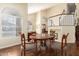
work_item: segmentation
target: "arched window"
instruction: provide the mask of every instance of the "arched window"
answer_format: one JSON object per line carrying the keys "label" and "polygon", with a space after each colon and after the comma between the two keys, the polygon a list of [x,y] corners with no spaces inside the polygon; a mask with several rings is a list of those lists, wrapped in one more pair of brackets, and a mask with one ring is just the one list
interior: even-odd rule
{"label": "arched window", "polygon": [[18,11],[14,9],[8,8],[4,8],[1,12],[1,18],[2,32],[2,36],[18,36],[19,32],[21,32],[21,17]]}

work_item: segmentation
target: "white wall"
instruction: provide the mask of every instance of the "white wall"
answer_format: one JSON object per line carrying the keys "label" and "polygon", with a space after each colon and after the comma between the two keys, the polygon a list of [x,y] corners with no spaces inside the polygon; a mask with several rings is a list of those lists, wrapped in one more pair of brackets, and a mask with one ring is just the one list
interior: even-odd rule
{"label": "white wall", "polygon": [[67,43],[75,43],[75,26],[57,26],[53,27],[49,27],[48,30],[49,35],[50,33],[51,28],[54,32],[55,30],[57,34],[58,32],[58,39],[54,41],[62,42],[61,41],[63,33],[64,34],[70,33],[69,34],[67,39]]}
{"label": "white wall", "polygon": [[62,34],[67,33],[69,33],[68,40],[67,38],[68,43],[75,43],[75,39],[76,41],[75,36],[75,26],[62,26]]}
{"label": "white wall", "polygon": [[55,33],[58,33],[58,39],[54,41],[56,41],[61,42],[62,32],[62,27],[60,26],[56,26],[52,27],[49,27],[48,30],[48,34],[50,34],[50,32],[51,28],[54,32],[55,30]]}

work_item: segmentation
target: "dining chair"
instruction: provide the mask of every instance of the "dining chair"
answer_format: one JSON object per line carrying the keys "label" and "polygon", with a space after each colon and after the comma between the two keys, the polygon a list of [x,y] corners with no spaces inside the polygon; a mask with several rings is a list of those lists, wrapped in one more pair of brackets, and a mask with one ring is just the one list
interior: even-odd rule
{"label": "dining chair", "polygon": [[65,55],[66,55],[66,51],[68,46],[67,45],[67,38],[69,34],[68,32],[67,34],[63,34],[62,36],[61,43],[59,42],[54,41],[52,44],[51,48],[55,51],[56,55],[59,53],[62,53],[59,55],[63,55],[65,51]]}
{"label": "dining chair", "polygon": [[31,38],[31,36],[36,36],[36,32],[29,32],[28,35],[28,41],[29,41],[33,40]]}
{"label": "dining chair", "polygon": [[32,42],[28,41],[28,39],[25,39],[25,34],[23,33],[19,35],[21,35],[21,55],[25,55],[24,56],[27,54],[32,54],[33,55],[34,54],[35,46],[36,46],[34,42],[30,41]]}
{"label": "dining chair", "polygon": [[38,34],[35,32],[29,32],[28,35],[28,41],[33,41],[36,45],[36,55],[37,55],[41,54],[39,53],[41,50],[41,44],[40,46],[41,42],[39,41],[37,41],[30,37],[36,36]]}

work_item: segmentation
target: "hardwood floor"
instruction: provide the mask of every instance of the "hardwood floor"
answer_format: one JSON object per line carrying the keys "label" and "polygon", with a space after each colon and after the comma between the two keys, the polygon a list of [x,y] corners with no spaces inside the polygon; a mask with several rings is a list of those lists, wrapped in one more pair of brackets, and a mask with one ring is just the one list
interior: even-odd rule
{"label": "hardwood floor", "polygon": [[16,45],[18,46],[8,47],[10,48],[5,48],[0,50],[0,56],[20,56],[21,50],[20,49],[20,45]]}
{"label": "hardwood floor", "polygon": [[[15,46],[3,49],[0,50],[0,56],[21,56],[21,50],[20,45],[16,45],[18,46]],[[69,49],[65,52],[67,52],[66,56],[79,56],[79,45],[78,41],[76,46],[76,44],[72,44],[72,48],[67,48]],[[36,55],[40,56],[56,56],[56,54],[54,50],[52,49],[48,50],[47,50],[46,54],[45,51],[46,50],[42,50],[41,52],[38,53],[41,53]],[[28,50],[26,53],[26,56],[36,56],[34,53],[33,55],[31,50],[27,55]],[[61,56],[60,51],[59,53],[58,51],[57,56]]]}

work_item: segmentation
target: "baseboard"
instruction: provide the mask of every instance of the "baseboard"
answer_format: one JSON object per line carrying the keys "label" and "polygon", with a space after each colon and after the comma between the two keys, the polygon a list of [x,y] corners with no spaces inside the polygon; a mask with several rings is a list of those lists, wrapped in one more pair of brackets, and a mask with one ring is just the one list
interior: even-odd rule
{"label": "baseboard", "polygon": [[0,51],[2,49],[4,49],[15,46],[20,45],[20,43],[15,43],[17,44],[13,44],[0,47]]}

